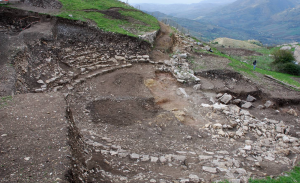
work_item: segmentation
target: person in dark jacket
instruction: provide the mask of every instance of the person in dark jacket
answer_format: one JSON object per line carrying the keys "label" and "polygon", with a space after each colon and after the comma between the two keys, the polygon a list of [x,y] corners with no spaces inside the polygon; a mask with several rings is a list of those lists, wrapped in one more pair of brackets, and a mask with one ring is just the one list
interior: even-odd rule
{"label": "person in dark jacket", "polygon": [[253,66],[254,70],[255,70],[257,62],[256,59],[253,63]]}

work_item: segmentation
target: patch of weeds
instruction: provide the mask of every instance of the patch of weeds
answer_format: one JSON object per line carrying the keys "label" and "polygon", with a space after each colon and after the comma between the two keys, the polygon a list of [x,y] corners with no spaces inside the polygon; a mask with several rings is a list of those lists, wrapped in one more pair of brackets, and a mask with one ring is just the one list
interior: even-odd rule
{"label": "patch of weeds", "polygon": [[1,97],[0,100],[0,108],[7,105],[12,99],[12,96],[4,96],[6,97]]}
{"label": "patch of weeds", "polygon": [[173,35],[173,33],[171,33],[170,32],[169,37],[172,37]]}
{"label": "patch of weeds", "polygon": [[177,29],[175,27],[171,26],[170,27],[175,33],[179,33]]}
{"label": "patch of weeds", "polygon": [[257,179],[255,180],[251,179],[250,178],[249,183],[293,183],[300,182],[300,167],[298,166],[291,171],[286,173],[286,175],[278,177],[273,179],[269,177],[264,179]]}
{"label": "patch of weeds", "polygon": [[187,60],[192,64],[196,63],[195,62],[195,57],[191,56],[193,57],[191,57]]}
{"label": "patch of weeds", "polygon": [[197,71],[202,70],[206,68],[207,67],[199,65],[193,68],[195,69],[192,70]]}
{"label": "patch of weeds", "polygon": [[217,182],[220,183],[231,183],[227,180],[225,180],[221,182]]}
{"label": "patch of weeds", "polygon": [[200,40],[195,37],[190,37],[197,42],[202,42]]}
{"label": "patch of weeds", "polygon": [[[298,166],[297,165],[294,169],[282,176],[280,176],[276,178],[272,178],[268,177],[263,179],[249,179],[249,183],[296,183],[300,182],[300,167]],[[227,180],[225,180],[223,181],[218,183],[229,183],[229,181]]]}
{"label": "patch of weeds", "polygon": [[202,48],[198,49],[193,48],[193,51],[199,53],[203,53],[207,51],[202,49],[200,49]]}
{"label": "patch of weeds", "polygon": [[11,63],[7,63],[5,64],[9,67],[13,67],[15,66]]}
{"label": "patch of weeds", "polygon": [[169,56],[170,58],[174,56],[176,54],[174,53],[170,53]]}

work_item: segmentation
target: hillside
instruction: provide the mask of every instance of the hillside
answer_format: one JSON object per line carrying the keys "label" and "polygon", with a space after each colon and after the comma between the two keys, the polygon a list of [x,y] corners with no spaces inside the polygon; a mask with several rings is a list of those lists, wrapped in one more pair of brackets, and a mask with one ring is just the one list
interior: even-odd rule
{"label": "hillside", "polygon": [[237,0],[237,1],[220,9],[220,10],[213,12],[207,15],[207,20],[203,20],[206,21],[212,22],[215,24],[221,25],[225,27],[230,27],[235,26],[239,24],[244,28],[251,28],[259,26],[269,20],[273,16],[286,10],[291,9],[296,7],[298,3],[294,0],[280,1],[282,0],[271,0],[273,1],[265,0]]}
{"label": "hillside", "polygon": [[236,40],[228,38],[218,38],[212,41],[212,43],[218,44],[224,46],[224,47],[241,48],[250,50],[253,49],[257,49],[261,47],[259,46],[254,44],[248,43],[250,42],[244,41]]}
{"label": "hillside", "polygon": [[138,35],[142,35],[146,33],[157,31],[159,27],[158,21],[153,17],[138,10],[124,3],[117,0],[91,0],[87,1],[77,0],[59,0],[61,1],[54,0],[48,1],[26,0],[24,3],[7,5],[16,8],[20,8],[38,12],[45,13],[64,18],[75,20],[79,20],[85,22],[89,22],[94,25],[105,31],[113,32],[132,36],[137,37]]}
{"label": "hillside", "polygon": [[[280,44],[287,42],[300,41],[299,15],[300,13],[299,4],[300,0],[289,0],[285,1],[277,0],[257,0],[253,1],[249,0],[239,0],[235,1],[223,2],[226,4],[220,4],[220,1],[212,1],[214,2],[203,1],[199,3],[190,5],[179,5],[175,4],[167,5],[146,4],[144,7],[142,3],[140,6],[142,10],[145,10],[151,14],[158,11],[166,15],[156,16],[161,20],[163,16],[176,22],[182,26],[188,29],[198,38],[200,33],[203,40],[212,40],[219,37],[227,37],[240,40],[255,39],[269,45]],[[194,20],[199,22],[192,21]]]}
{"label": "hillside", "polygon": [[[246,33],[249,32],[253,39],[257,39],[265,43],[269,43],[291,42],[295,40],[300,40],[299,29],[299,23],[298,19],[299,9],[297,8],[299,4],[299,0],[290,0],[286,1],[276,0],[268,1],[270,0],[255,0],[257,1],[249,0],[239,0],[217,11],[207,14],[205,18],[198,21],[202,22],[206,22],[226,28],[236,30],[234,29],[239,29]],[[258,37],[264,37],[269,38],[263,40]],[[247,34],[241,34],[247,38]]]}
{"label": "hillside", "polygon": [[133,4],[134,7],[139,7],[141,10],[149,12],[160,12],[174,17],[192,19],[196,19],[205,15],[211,12],[235,1],[235,0],[220,1],[216,0],[217,1],[201,1],[200,3],[186,4],[163,4],[143,3]]}
{"label": "hillside", "polygon": [[253,39],[253,37],[265,43],[274,43],[278,40],[273,39],[270,35],[260,34],[257,32],[253,30],[248,30],[246,31],[242,29],[237,28],[235,29],[231,29],[220,26],[215,25],[208,22],[200,22],[196,20],[192,20],[184,18],[180,18],[167,15],[160,12],[145,12],[154,16],[159,20],[162,21],[162,20],[166,21],[172,26],[177,27],[177,24],[181,27],[188,30],[190,34],[200,39],[208,42],[220,37],[226,37],[235,39],[244,40]]}

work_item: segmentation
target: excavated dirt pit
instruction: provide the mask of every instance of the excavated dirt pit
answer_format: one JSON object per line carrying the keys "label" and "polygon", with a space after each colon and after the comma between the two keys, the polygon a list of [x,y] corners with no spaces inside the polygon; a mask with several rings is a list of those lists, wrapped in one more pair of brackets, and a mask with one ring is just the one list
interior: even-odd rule
{"label": "excavated dirt pit", "polygon": [[231,70],[227,70],[226,69],[222,70],[212,70],[195,72],[195,74],[203,79],[202,85],[201,85],[203,90],[213,91],[217,93],[229,93],[235,95],[236,97],[240,96],[242,97],[246,97],[250,94],[254,96],[254,97],[261,98],[261,93],[258,88],[254,83],[251,83],[251,80],[238,73]]}
{"label": "excavated dirt pit", "polygon": [[21,32],[22,30],[30,28],[32,24],[36,23],[40,21],[40,19],[37,15],[37,17],[33,16],[28,16],[20,15],[16,13],[12,13],[4,12],[6,13],[1,13],[0,22],[0,32],[4,32],[15,33]]}
{"label": "excavated dirt pit", "polygon": [[132,124],[139,120],[141,120],[153,117],[157,112],[155,109],[154,101],[150,99],[145,99],[139,98],[134,100],[120,98],[115,100],[107,99],[102,100],[93,102],[88,105],[87,109],[91,111],[92,119],[94,123],[107,123],[118,126],[127,126]]}
{"label": "excavated dirt pit", "polygon": [[[90,153],[86,154],[89,178],[92,182],[97,180],[97,172],[102,172],[102,180],[109,180],[113,182],[123,182],[120,180],[126,180],[130,182],[147,182],[151,180],[163,180],[167,182],[183,179],[191,174],[196,174],[207,182],[221,180],[231,175],[223,172],[213,173],[203,171],[203,167],[223,166],[238,167],[237,169],[233,168],[233,175],[237,178],[243,179],[244,174],[239,171],[249,171],[255,177],[278,174],[289,169],[289,165],[266,160],[260,161],[260,167],[255,167],[251,158],[246,158],[238,151],[245,146],[245,140],[257,142],[262,138],[255,133],[249,131],[245,136],[234,140],[230,138],[216,138],[217,131],[203,128],[206,124],[231,124],[229,118],[220,111],[202,107],[201,104],[211,104],[211,98],[215,98],[217,93],[202,90],[196,91],[190,86],[180,84],[170,74],[157,72],[154,76],[155,69],[149,65],[136,65],[131,68],[114,72],[97,79],[82,84],[79,88],[90,88],[94,86],[93,90],[86,91],[78,96],[70,97],[69,101],[75,111],[74,115],[83,136],[84,141],[88,144],[87,148]],[[151,99],[142,100],[138,98],[128,100],[125,96],[132,96],[135,92],[149,97],[149,92],[141,82],[141,78],[149,88],[155,100]],[[225,71],[220,79],[224,82],[227,78],[240,78],[239,74]],[[134,83],[140,86],[128,90],[127,83],[135,79],[141,77]],[[294,161],[298,158],[295,152],[290,152],[287,159],[281,161]],[[235,133],[239,128],[223,129],[226,134]],[[184,88],[188,96],[178,95],[178,88]],[[127,81],[117,82],[122,75],[126,76]],[[112,94],[110,99],[98,99],[108,94]],[[260,112],[250,109],[250,113],[256,116]],[[274,109],[266,109],[263,113],[273,113]],[[142,68],[148,74],[142,77]],[[119,89],[113,89],[104,86],[113,86]],[[92,96],[96,99],[91,102],[88,102]],[[221,73],[218,71],[211,71],[211,73]],[[88,106],[85,111],[84,102]],[[142,88],[143,92],[135,91]],[[229,106],[234,110],[234,104]],[[295,121],[295,116],[289,119]],[[244,94],[238,96],[243,98]],[[99,123],[99,119],[104,121]]]}

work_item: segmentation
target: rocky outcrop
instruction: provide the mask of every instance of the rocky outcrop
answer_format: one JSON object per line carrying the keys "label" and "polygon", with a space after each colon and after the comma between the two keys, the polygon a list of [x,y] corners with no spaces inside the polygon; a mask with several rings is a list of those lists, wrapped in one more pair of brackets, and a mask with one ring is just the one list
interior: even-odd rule
{"label": "rocky outcrop", "polygon": [[147,41],[153,46],[155,40],[158,33],[158,31],[154,31],[154,32],[147,33],[143,35],[140,35],[139,38],[143,40]]}
{"label": "rocky outcrop", "polygon": [[295,57],[297,63],[300,64],[300,46],[296,46],[294,53],[294,57]]}
{"label": "rocky outcrop", "polygon": [[279,49],[281,50],[291,50],[293,48],[290,46],[283,46],[283,47]]}

